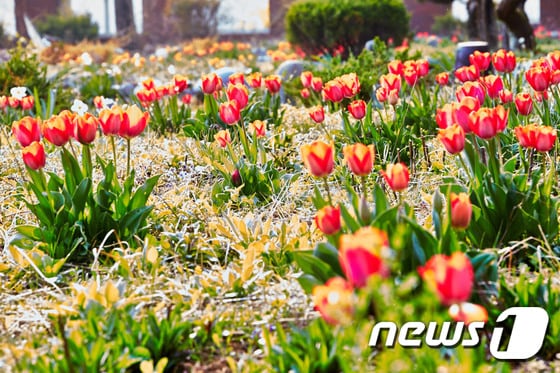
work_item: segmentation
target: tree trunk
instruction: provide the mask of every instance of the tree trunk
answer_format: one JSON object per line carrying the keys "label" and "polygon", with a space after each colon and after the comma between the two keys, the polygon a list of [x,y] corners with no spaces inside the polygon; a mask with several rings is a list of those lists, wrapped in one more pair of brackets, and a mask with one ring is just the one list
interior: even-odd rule
{"label": "tree trunk", "polygon": [[27,7],[27,0],[16,0],[15,3],[16,30],[19,35],[26,37],[28,37],[24,21],[24,14],[26,13]]}
{"label": "tree trunk", "polygon": [[132,0],[115,0],[115,10],[116,18],[117,34],[121,35],[126,34],[130,32],[135,32],[133,11]]}
{"label": "tree trunk", "polygon": [[517,39],[524,38],[522,43],[526,49],[534,50],[536,46],[536,43],[533,29],[523,8],[525,0],[504,0],[498,5],[497,12],[498,18],[505,23],[509,30],[514,34]]}

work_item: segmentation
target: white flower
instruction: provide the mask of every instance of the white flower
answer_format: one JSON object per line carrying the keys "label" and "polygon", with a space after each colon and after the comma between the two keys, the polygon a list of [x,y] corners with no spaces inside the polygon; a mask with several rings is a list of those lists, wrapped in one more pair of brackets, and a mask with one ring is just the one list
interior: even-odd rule
{"label": "white flower", "polygon": [[81,101],[82,100],[75,99],[71,108],[72,111],[80,115],[80,116],[85,114],[86,113],[88,109],[88,105]]}
{"label": "white flower", "polygon": [[169,65],[167,70],[169,74],[174,75],[176,74],[176,69],[174,65]]}
{"label": "white flower", "polygon": [[82,64],[88,66],[92,64],[93,62],[92,58],[89,53],[85,52],[80,55],[80,58],[82,62]]}
{"label": "white flower", "polygon": [[115,100],[111,99],[112,98],[107,98],[103,97],[102,100],[102,104],[103,108],[110,108],[115,104]]}
{"label": "white flower", "polygon": [[10,94],[11,96],[20,100],[27,96],[27,88],[25,87],[19,86],[21,87],[14,87],[10,89]]}
{"label": "white flower", "polygon": [[155,52],[154,54],[156,57],[167,58],[169,54],[168,50],[165,48],[158,48]]}

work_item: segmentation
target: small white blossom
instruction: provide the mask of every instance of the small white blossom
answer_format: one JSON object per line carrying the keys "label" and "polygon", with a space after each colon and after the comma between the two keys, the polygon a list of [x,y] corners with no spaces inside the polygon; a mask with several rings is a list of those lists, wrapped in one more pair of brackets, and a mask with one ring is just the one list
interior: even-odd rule
{"label": "small white blossom", "polygon": [[169,74],[174,75],[176,74],[176,69],[174,65],[169,65],[169,66],[167,70]]}
{"label": "small white blossom", "polygon": [[86,113],[88,109],[88,105],[81,101],[82,100],[75,99],[71,108],[72,111],[80,115],[80,116],[85,114]]}
{"label": "small white blossom", "polygon": [[111,99],[112,98],[107,98],[103,97],[102,100],[102,104],[103,108],[110,108],[115,104],[115,100]]}
{"label": "small white blossom", "polygon": [[11,96],[20,100],[27,96],[27,88],[25,87],[19,86],[21,87],[14,87],[10,89],[10,94]]}
{"label": "small white blossom", "polygon": [[93,60],[90,54],[86,52],[85,52],[81,54],[80,57],[81,60],[83,65],[89,66],[90,65],[93,63]]}

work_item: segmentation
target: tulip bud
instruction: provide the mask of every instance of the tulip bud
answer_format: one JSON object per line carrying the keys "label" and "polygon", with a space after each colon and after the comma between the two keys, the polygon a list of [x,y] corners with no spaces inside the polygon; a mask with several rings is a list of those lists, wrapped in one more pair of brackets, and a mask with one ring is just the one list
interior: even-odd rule
{"label": "tulip bud", "polygon": [[341,227],[340,209],[339,207],[325,206],[318,211],[316,216],[314,220],[317,227],[322,232],[326,235],[331,235],[335,234],[339,232]]}
{"label": "tulip bud", "polygon": [[238,169],[237,169],[232,173],[231,178],[232,184],[236,187],[238,187],[242,185],[243,183],[240,173]]}
{"label": "tulip bud", "polygon": [[22,156],[23,160],[27,167],[31,169],[36,170],[43,168],[46,162],[46,157],[44,149],[43,144],[37,141],[34,141],[29,146],[22,148]]}
{"label": "tulip bud", "polygon": [[470,201],[469,196],[465,193],[458,193],[460,194],[451,193],[450,198],[450,205],[451,223],[452,227],[459,229],[464,229],[469,226],[472,214],[472,205]]}

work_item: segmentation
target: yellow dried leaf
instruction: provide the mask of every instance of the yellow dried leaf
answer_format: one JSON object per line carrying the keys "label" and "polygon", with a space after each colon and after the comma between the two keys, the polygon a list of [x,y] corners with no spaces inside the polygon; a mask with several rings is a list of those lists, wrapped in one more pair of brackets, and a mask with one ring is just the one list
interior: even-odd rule
{"label": "yellow dried leaf", "polygon": [[118,301],[120,297],[119,291],[112,281],[110,281],[106,284],[105,289],[105,296],[108,302],[110,303],[114,303]]}
{"label": "yellow dried leaf", "polygon": [[146,260],[151,263],[154,264],[157,262],[158,256],[158,252],[156,248],[154,247],[149,247],[146,253]]}

